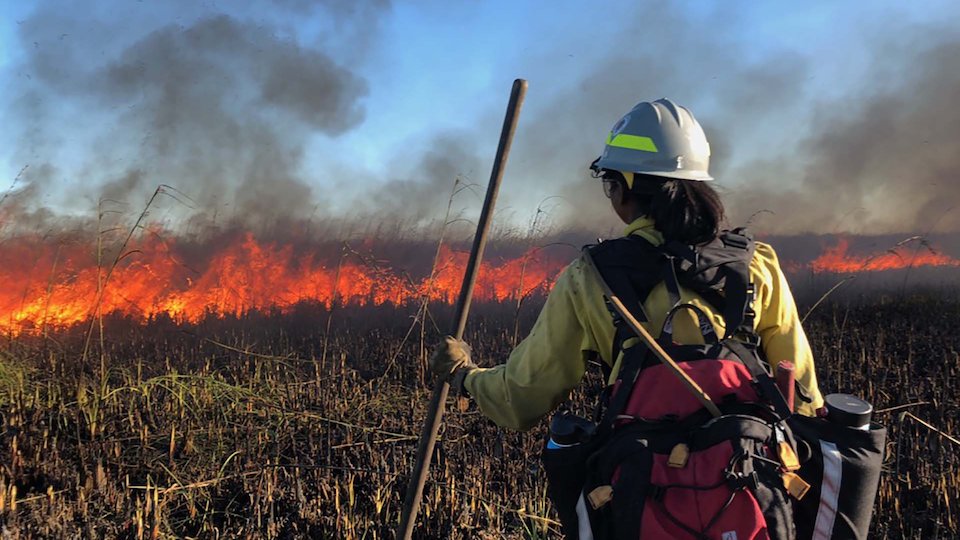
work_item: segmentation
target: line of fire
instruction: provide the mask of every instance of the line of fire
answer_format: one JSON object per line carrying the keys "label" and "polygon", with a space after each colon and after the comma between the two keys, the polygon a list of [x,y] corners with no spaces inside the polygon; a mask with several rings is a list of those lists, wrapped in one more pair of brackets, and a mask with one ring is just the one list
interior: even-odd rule
{"label": "line of fire", "polygon": [[[376,246],[365,242],[328,242],[320,244],[299,241],[262,239],[248,232],[198,243],[171,237],[150,229],[122,250],[112,251],[69,235],[59,239],[20,236],[0,241],[0,281],[0,330],[9,335],[29,334],[44,328],[62,328],[89,320],[92,316],[116,313],[146,322],[161,315],[180,323],[195,323],[205,317],[241,316],[252,310],[287,310],[304,302],[330,307],[336,305],[404,305],[423,302],[453,304],[468,257],[466,249],[423,242],[381,256]],[[543,298],[565,265],[577,255],[577,246],[570,243],[547,246],[502,246],[494,244],[479,273],[474,298],[480,302],[521,302],[529,298]],[[792,256],[789,250],[780,253],[785,270],[794,276],[880,273],[925,268],[959,268],[960,260],[922,240],[880,249],[852,249],[850,240],[842,237],[822,241],[815,257]]]}

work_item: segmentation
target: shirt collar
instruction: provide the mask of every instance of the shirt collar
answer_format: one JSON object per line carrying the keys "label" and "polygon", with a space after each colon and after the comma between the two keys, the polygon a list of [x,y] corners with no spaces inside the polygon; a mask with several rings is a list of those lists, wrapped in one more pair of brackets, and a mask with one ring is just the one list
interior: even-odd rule
{"label": "shirt collar", "polygon": [[655,245],[660,245],[664,243],[664,239],[661,233],[655,228],[654,220],[647,216],[641,216],[629,224],[624,230],[624,236],[635,235],[641,236],[650,242]]}

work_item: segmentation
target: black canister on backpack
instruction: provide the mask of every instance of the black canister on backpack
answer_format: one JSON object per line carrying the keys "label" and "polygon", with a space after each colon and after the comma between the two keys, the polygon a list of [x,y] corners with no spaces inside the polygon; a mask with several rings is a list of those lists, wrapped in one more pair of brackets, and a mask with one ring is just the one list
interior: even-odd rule
{"label": "black canister on backpack", "polygon": [[829,538],[841,540],[867,540],[883,462],[886,433],[885,428],[871,421],[873,406],[862,399],[846,394],[830,394],[825,397],[826,417],[815,418],[795,415],[787,420],[796,439],[804,442],[809,451],[807,457],[801,459],[801,469],[797,472],[811,487],[805,496],[794,504],[798,540]]}
{"label": "black canister on backpack", "polygon": [[827,395],[824,399],[827,412],[827,420],[833,423],[856,429],[865,430],[869,429],[873,408],[871,404],[855,396],[848,394],[837,393]]}
{"label": "black canister on backpack", "polygon": [[588,440],[593,434],[596,428],[596,424],[588,419],[577,416],[568,411],[563,411],[555,414],[551,420],[549,439],[547,443],[547,449],[553,449],[562,448],[580,444]]}
{"label": "black canister on backpack", "polygon": [[576,507],[586,480],[586,463],[595,446],[592,437],[596,429],[596,424],[588,419],[577,416],[565,409],[556,413],[551,420],[549,433],[541,454],[543,469],[547,479],[547,494],[560,520],[565,537],[577,538],[578,525]]}

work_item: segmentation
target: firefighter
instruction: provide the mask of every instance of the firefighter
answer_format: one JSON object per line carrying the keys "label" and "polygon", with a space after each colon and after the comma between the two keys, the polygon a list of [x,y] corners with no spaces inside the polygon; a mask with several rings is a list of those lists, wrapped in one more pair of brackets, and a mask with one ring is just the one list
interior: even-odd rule
{"label": "firefighter", "polygon": [[[479,368],[471,361],[469,345],[447,336],[430,360],[432,370],[440,376],[449,375],[453,389],[470,395],[485,415],[502,427],[527,431],[558,406],[581,381],[591,358],[598,358],[616,371],[616,358],[611,358],[615,329],[598,280],[582,255],[562,271],[529,335],[512,352],[505,363],[489,368]],[[709,164],[710,146],[701,127],[689,110],[667,99],[640,103],[615,124],[607,137],[602,155],[590,165],[594,178],[598,178],[615,214],[626,224],[624,235],[637,235],[656,245],[673,240],[696,247],[717,237],[725,213],[721,200],[710,184]],[[773,248],[758,241],[749,274],[755,287],[756,331],[767,361],[793,360],[797,381],[811,400],[798,403],[798,413],[810,416],[824,403],[816,382],[813,356],[798,316],[796,305]],[[651,319],[643,324],[650,333],[658,337],[670,304],[665,284],[661,283],[645,298],[644,309]],[[695,317],[688,311],[674,319],[674,340],[680,343],[703,343]],[[681,300],[703,308],[720,335],[724,329],[724,320],[711,305],[691,290],[681,287]]]}

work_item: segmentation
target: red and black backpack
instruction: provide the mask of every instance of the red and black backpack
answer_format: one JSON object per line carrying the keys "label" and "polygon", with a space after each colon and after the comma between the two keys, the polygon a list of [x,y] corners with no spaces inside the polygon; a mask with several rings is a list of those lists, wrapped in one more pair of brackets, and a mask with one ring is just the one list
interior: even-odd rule
{"label": "red and black backpack", "polygon": [[[672,301],[658,343],[687,375],[711,397],[721,415],[712,415],[680,381],[633,332],[616,310],[611,309],[616,329],[612,358],[620,358],[620,368],[613,384],[608,387],[596,428],[579,452],[584,465],[575,482],[582,482],[575,505],[568,495],[565,509],[558,508],[568,537],[605,539],[670,538],[745,540],[756,538],[791,539],[796,537],[791,497],[802,497],[806,484],[793,472],[799,469],[795,440],[785,421],[792,413],[769,370],[754,329],[753,290],[749,270],[755,243],[745,230],[724,231],[713,242],[696,248],[671,242],[658,247],[635,235],[601,243],[585,250],[610,295],[616,295],[637,321],[649,321],[642,303],[657,284],[664,283]],[[705,342],[701,345],[684,345],[673,342],[673,316],[682,309],[695,313]],[[693,290],[725,318],[726,332],[718,336],[706,314],[697,306],[681,302],[680,287]]]}

